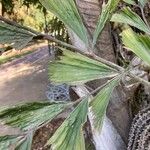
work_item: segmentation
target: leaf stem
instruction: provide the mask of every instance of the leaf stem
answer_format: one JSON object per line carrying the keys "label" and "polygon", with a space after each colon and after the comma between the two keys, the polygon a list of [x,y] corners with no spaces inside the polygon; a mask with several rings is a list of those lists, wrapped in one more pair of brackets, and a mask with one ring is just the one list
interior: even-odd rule
{"label": "leaf stem", "polygon": [[144,11],[142,6],[139,6],[139,7],[141,11],[142,17],[144,21],[148,27],[150,31],[150,26],[145,16]]}
{"label": "leaf stem", "polygon": [[130,77],[135,79],[137,81],[146,85],[150,87],[150,82],[147,81],[137,76],[130,72],[128,72],[128,76],[130,76]]}
{"label": "leaf stem", "polygon": [[[57,39],[50,35],[44,34],[42,34],[30,28],[22,26],[17,23],[13,21],[11,21],[1,16],[0,15],[0,20],[4,22],[17,27],[22,28],[36,35],[36,38],[42,39],[42,38],[46,40],[49,40],[58,44],[64,46],[81,54],[94,59],[95,60],[96,60],[115,69],[121,73],[125,72],[125,69],[116,64],[106,60],[100,57],[93,53],[88,53],[88,50],[87,52],[83,51],[85,50],[79,49],[77,47],[67,43],[61,41]],[[129,73],[128,75],[136,80],[136,81],[141,82],[149,86],[150,86],[150,82],[147,81],[133,74]],[[143,11],[143,8],[139,7],[141,8],[142,15],[144,20],[149,27],[150,27],[147,21]]]}
{"label": "leaf stem", "polygon": [[116,64],[106,60],[98,56],[93,53],[86,53],[85,50],[78,49],[78,48],[72,45],[61,41],[49,35],[42,34],[42,35],[46,40],[50,40],[51,41],[56,42],[56,43],[69,48],[76,51],[77,52],[83,55],[86,55],[88,57],[93,58],[93,59],[105,64],[117,70],[122,72],[123,70],[124,72],[124,68],[121,67],[117,65]]}
{"label": "leaf stem", "polygon": [[78,49],[77,47],[67,43],[61,41],[57,39],[50,35],[44,34],[42,34],[30,28],[22,26],[17,23],[13,21],[11,21],[1,16],[0,15],[0,20],[4,22],[17,27],[22,28],[31,32],[37,35],[37,39],[38,37],[39,39],[42,38],[46,40],[49,40],[58,44],[64,46],[73,50],[74,50],[79,53],[88,56],[86,57],[91,57],[96,60],[101,62],[102,63],[103,63],[119,71],[123,71],[124,69],[121,67],[115,64],[104,59],[99,57],[93,53],[91,52],[90,54],[87,50],[87,54],[86,52],[82,52],[86,50]]}
{"label": "leaf stem", "polygon": [[91,92],[90,92],[84,96],[78,99],[74,102],[72,102],[69,104],[68,105],[69,107],[77,104],[82,100],[87,98],[94,94],[104,87],[111,82],[114,78],[110,80],[107,80],[107,82],[97,88]]}

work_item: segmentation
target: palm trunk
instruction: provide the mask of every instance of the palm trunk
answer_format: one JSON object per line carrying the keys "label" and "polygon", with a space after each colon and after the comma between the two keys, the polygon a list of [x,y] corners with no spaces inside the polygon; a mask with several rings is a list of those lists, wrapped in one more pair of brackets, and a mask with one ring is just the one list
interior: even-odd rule
{"label": "palm trunk", "polygon": [[0,14],[2,17],[2,4],[1,0],[0,1]]}
{"label": "palm trunk", "polygon": [[[112,121],[112,125],[108,120],[106,117],[103,129],[105,129],[104,133],[116,134],[118,132],[122,138],[125,143],[127,143],[129,129],[130,121],[129,111],[128,107],[127,96],[124,91],[122,87],[118,87],[114,92],[109,105],[107,113],[108,118]],[[76,0],[76,3],[79,11],[89,32],[89,33],[92,37],[95,28],[98,17],[101,11],[102,4],[102,0]],[[97,43],[97,49],[96,53],[101,57],[113,62],[115,62],[115,57],[111,39],[110,30],[110,26],[111,25],[107,24],[99,39]],[[84,47],[84,45],[78,38],[75,34],[71,33],[71,39],[73,44],[79,47],[79,48]],[[92,87],[96,87],[101,85],[103,83],[100,81],[98,82],[93,82],[90,84]],[[116,128],[117,132],[115,131],[114,133],[106,131],[106,126],[111,126],[111,128],[108,128],[108,130]],[[97,138],[96,145],[99,144],[101,137],[101,133],[96,133],[99,137]],[[112,135],[111,137],[116,137],[116,135]]]}
{"label": "palm trunk", "polygon": [[[2,5],[2,0],[0,0],[0,16],[4,15],[3,14]],[[4,47],[2,46],[4,45],[0,44],[0,48]],[[0,56],[2,54],[0,51]]]}

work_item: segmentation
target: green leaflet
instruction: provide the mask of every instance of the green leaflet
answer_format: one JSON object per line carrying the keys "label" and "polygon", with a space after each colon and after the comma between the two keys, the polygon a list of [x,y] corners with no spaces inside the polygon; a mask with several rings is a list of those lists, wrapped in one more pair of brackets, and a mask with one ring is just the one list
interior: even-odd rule
{"label": "green leaflet", "polygon": [[110,19],[113,12],[116,8],[120,0],[109,0],[107,4],[105,5],[103,5],[102,10],[102,12],[100,16],[99,17],[96,29],[95,30],[93,38],[93,47],[94,47],[97,41],[97,40],[103,29],[108,20]]}
{"label": "green leaflet", "polygon": [[122,0],[125,2],[132,5],[136,4],[134,0]]}
{"label": "green leaflet", "polygon": [[19,141],[15,149],[16,150],[31,150],[32,143],[33,133],[34,132],[30,132],[26,137]]}
{"label": "green leaflet", "polygon": [[[144,9],[144,7],[147,2],[147,0],[138,0],[138,2]],[[136,4],[136,1],[134,0],[122,0],[125,2],[129,4],[134,5]]]}
{"label": "green leaflet", "polygon": [[17,135],[8,135],[0,137],[0,149],[3,150],[9,150],[12,145],[16,146],[15,149],[16,150],[31,150],[32,143],[33,133],[34,132],[30,132],[29,134],[24,137],[20,135],[21,136]]}
{"label": "green leaflet", "polygon": [[139,4],[144,8],[144,7],[147,2],[147,0],[138,0]]}
{"label": "green leaflet", "polygon": [[17,106],[15,106],[11,108],[4,108],[0,110],[0,120],[1,120],[6,124],[14,127],[18,127],[24,131],[25,131],[36,128],[40,125],[46,122],[50,121],[56,116],[64,110],[66,106],[66,104],[62,103],[56,103],[44,102],[46,103],[39,102],[35,102],[33,103],[29,103]]}
{"label": "green leaflet", "polygon": [[87,119],[88,105],[88,101],[89,100],[85,99],[80,102],[80,103],[75,109],[63,123],[57,130],[48,142],[47,144],[50,145],[52,144],[52,149],[55,150],[85,150],[85,145],[83,133],[82,129],[83,125],[86,121]]}
{"label": "green leaflet", "polygon": [[59,19],[63,21],[65,25],[66,25],[71,29],[72,29],[75,34],[76,32],[76,34],[87,46],[88,42],[87,31],[84,25],[77,9],[75,4],[74,0],[40,0],[40,1],[43,5],[46,8],[59,18]]}
{"label": "green leaflet", "polygon": [[126,29],[128,30],[123,31],[121,35],[122,37],[123,44],[129,49],[132,51],[145,62],[150,65],[150,36],[145,35],[141,35],[137,34],[130,29]]}
{"label": "green leaflet", "polygon": [[112,93],[114,89],[118,84],[120,79],[120,75],[119,77],[117,77],[113,79],[103,88],[101,90],[93,99],[90,103],[90,108],[92,112],[94,122],[94,126],[96,130],[97,129],[99,130],[101,128],[103,120],[103,118],[105,115],[108,104]]}
{"label": "green leaflet", "polygon": [[136,4],[137,3],[133,0],[122,0],[125,2],[132,5]]}
{"label": "green leaflet", "polygon": [[150,30],[149,29],[142,19],[139,17],[141,16],[139,16],[129,8],[127,7],[125,8],[118,14],[117,13],[112,16],[111,21],[116,22],[125,23],[123,24],[128,24],[141,30],[142,31],[146,32],[146,33],[150,34]]}
{"label": "green leaflet", "polygon": [[0,136],[0,150],[9,150],[9,146],[12,144],[16,143],[18,140],[18,136],[16,135],[9,135],[5,136]]}
{"label": "green leaflet", "polygon": [[35,35],[36,37],[36,35],[24,29],[22,29],[18,27],[10,25],[1,21],[0,22],[0,44],[11,44],[12,47],[16,49],[21,49],[25,47],[33,38]]}
{"label": "green leaflet", "polygon": [[49,77],[51,81],[58,83],[59,83],[80,84],[89,81],[102,78],[110,77],[114,76],[118,74],[116,70],[112,69],[109,67],[99,62],[89,58],[83,55],[60,48],[63,50],[63,56],[58,60],[52,63],[50,63],[49,68]]}

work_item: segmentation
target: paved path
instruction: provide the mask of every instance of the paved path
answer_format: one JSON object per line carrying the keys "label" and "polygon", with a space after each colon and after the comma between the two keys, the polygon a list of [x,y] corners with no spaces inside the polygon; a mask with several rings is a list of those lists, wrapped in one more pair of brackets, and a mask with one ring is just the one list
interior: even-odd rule
{"label": "paved path", "polygon": [[45,93],[46,87],[48,83],[48,79],[47,68],[49,59],[47,47],[43,47],[38,50],[37,51],[22,58],[6,64],[0,66],[0,106],[13,105],[17,103],[23,102],[27,102],[39,100],[45,100],[46,98]]}

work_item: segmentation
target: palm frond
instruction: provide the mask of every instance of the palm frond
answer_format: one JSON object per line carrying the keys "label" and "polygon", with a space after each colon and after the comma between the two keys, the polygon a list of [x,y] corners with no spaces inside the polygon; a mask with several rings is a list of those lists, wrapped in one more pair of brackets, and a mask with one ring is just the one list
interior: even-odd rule
{"label": "palm frond", "polygon": [[85,150],[85,145],[83,131],[82,131],[83,129],[82,128],[87,119],[88,105],[88,101],[89,100],[85,99],[80,102],[80,103],[75,109],[63,123],[57,130],[48,142],[47,144],[52,146],[52,149],[55,150]]}
{"label": "palm frond", "polygon": [[99,17],[97,25],[94,33],[93,40],[93,48],[96,43],[98,38],[102,31],[105,26],[105,25],[107,22],[111,17],[113,12],[116,8],[117,7],[120,0],[109,0],[107,4],[105,6],[105,4],[103,5],[101,15]]}
{"label": "palm frond", "polygon": [[99,93],[93,98],[90,104],[90,108],[92,112],[94,123],[94,125],[95,129],[99,129],[98,130],[102,127],[103,119],[105,116],[107,107],[112,93],[114,89],[118,84],[120,80],[120,76],[118,77],[117,77],[113,79],[101,89]]}
{"label": "palm frond", "polygon": [[66,104],[64,103],[60,103],[40,102],[36,102],[32,103],[29,103],[17,106],[5,108],[1,108],[0,111],[0,120],[5,124],[13,127],[17,127],[24,131],[29,131],[27,130],[35,129],[39,126],[46,122],[50,121],[65,109]]}
{"label": "palm frond", "polygon": [[32,33],[29,31],[22,28],[20,28],[16,26],[11,25],[4,22],[0,21],[0,44],[10,44],[11,46],[12,47],[16,49],[23,49],[31,40],[32,42],[33,37],[37,36],[35,35],[37,34]]}
{"label": "palm frond", "polygon": [[140,16],[139,16],[129,8],[127,7],[125,8],[119,13],[114,14],[111,19],[111,21],[116,22],[127,24],[128,24],[139,29],[140,30],[145,32],[146,33],[150,34],[150,30],[149,28],[141,18]]}
{"label": "palm frond", "polygon": [[97,61],[89,58],[85,56],[78,53],[72,52],[63,48],[59,48],[62,50],[63,50],[63,56],[60,57],[60,60],[57,60],[49,65],[49,76],[50,80],[56,83],[61,83],[78,84],[85,83],[85,82],[97,79],[111,77],[115,76],[119,73],[117,71],[112,68],[108,67],[108,66]]}

